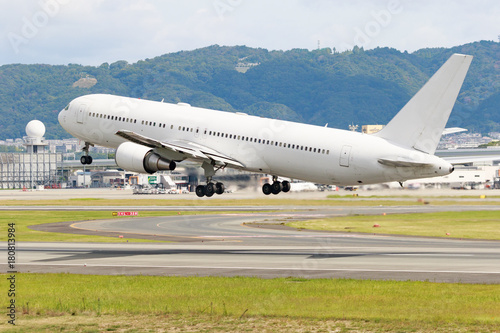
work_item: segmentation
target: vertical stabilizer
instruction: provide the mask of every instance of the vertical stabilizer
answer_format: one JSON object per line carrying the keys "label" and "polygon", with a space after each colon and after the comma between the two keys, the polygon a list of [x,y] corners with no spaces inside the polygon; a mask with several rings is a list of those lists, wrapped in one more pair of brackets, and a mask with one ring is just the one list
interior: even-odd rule
{"label": "vertical stabilizer", "polygon": [[411,148],[430,154],[434,154],[466,75],[473,57],[469,55],[454,54],[448,60],[429,80],[419,91],[400,111],[389,123],[384,129],[374,135],[399,144],[406,147]]}

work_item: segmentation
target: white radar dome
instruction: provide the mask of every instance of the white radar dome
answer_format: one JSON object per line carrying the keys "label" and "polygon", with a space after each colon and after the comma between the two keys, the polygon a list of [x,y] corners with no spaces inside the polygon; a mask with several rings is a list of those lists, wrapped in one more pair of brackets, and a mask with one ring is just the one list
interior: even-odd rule
{"label": "white radar dome", "polygon": [[31,120],[26,126],[25,130],[28,137],[37,138],[41,138],[44,136],[46,129],[44,125],[41,121],[37,120]]}

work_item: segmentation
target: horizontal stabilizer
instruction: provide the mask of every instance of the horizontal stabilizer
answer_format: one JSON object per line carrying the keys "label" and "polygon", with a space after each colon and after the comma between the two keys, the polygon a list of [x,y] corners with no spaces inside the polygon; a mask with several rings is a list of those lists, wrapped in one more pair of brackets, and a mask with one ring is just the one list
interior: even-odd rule
{"label": "horizontal stabilizer", "polygon": [[383,159],[381,158],[377,160],[380,164],[389,166],[394,167],[421,167],[432,166],[432,164],[427,163],[423,163],[405,160],[399,160]]}
{"label": "horizontal stabilizer", "polygon": [[452,128],[445,128],[443,131],[442,135],[447,135],[457,133],[464,132],[468,131],[468,130],[464,128],[454,127]]}

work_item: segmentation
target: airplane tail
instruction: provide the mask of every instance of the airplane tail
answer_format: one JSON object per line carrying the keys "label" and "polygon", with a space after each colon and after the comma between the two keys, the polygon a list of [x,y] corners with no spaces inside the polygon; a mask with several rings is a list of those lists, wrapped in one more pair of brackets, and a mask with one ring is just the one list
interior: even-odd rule
{"label": "airplane tail", "polygon": [[434,154],[466,75],[473,57],[469,55],[453,54],[446,62],[429,80],[418,92],[383,129],[374,135],[407,147],[430,154]]}

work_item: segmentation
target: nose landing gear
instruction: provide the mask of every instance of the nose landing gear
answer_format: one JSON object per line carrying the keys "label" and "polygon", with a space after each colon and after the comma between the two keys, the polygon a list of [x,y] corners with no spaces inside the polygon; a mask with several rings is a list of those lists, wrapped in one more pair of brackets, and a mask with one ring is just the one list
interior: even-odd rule
{"label": "nose landing gear", "polygon": [[80,157],[80,160],[81,164],[85,165],[87,164],[91,164],[93,160],[91,156],[89,154],[89,148],[91,145],[90,143],[86,142],[85,141],[85,145],[83,149],[82,149],[85,154]]}

